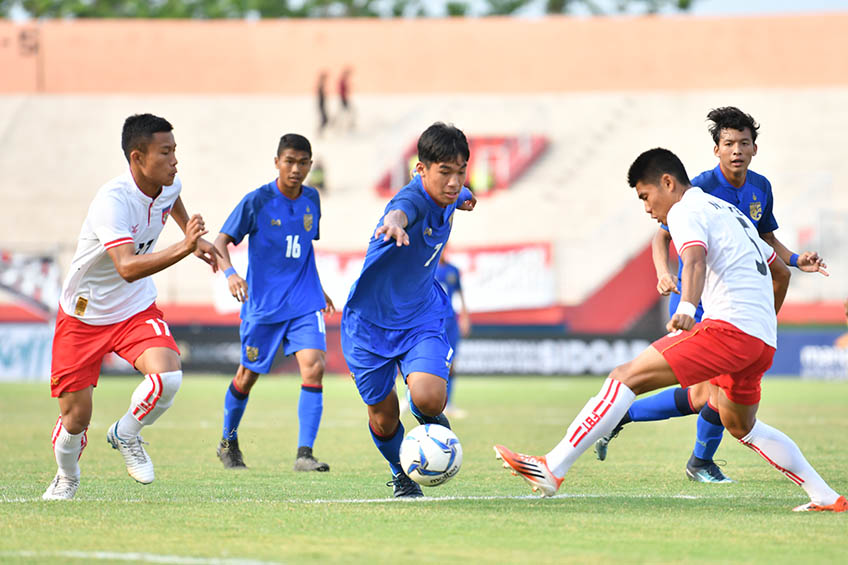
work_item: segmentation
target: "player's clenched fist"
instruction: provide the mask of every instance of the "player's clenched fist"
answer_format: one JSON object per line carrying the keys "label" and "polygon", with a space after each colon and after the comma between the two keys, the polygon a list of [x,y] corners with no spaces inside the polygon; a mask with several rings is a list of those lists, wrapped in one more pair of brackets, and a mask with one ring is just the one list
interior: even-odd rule
{"label": "player's clenched fist", "polygon": [[186,225],[185,234],[185,242],[191,252],[194,252],[197,247],[198,240],[207,233],[204,222],[200,214],[194,214],[189,220]]}

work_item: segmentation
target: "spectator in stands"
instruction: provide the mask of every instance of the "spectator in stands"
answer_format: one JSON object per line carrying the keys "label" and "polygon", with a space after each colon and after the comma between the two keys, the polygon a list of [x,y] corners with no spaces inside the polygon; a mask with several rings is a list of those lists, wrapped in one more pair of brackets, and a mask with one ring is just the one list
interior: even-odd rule
{"label": "spectator in stands", "polygon": [[[242,349],[240,365],[225,395],[223,432],[216,453],[226,468],[241,469],[246,468],[238,440],[238,428],[246,407],[249,393],[261,374],[268,373],[281,346],[285,355],[295,355],[302,378],[297,412],[299,421],[298,447],[294,465],[294,471],[329,471],[329,464],[316,460],[312,452],[323,411],[323,391],[322,382],[325,364],[326,339],[323,313],[332,314],[335,310],[332,300],[323,290],[316,267],[313,240],[318,239],[321,211],[318,190],[302,184],[312,164],[312,149],[308,140],[299,134],[285,134],[280,140],[274,162],[279,174],[276,179],[247,194],[230,214],[215,241],[231,294],[242,303],[240,334]],[[228,247],[231,242],[237,244],[249,235],[247,281],[232,268]]]}
{"label": "spectator in stands", "polygon": [[[62,289],[52,349],[51,394],[57,398],[60,412],[51,437],[58,471],[42,498],[46,500],[72,500],[80,483],[79,460],[86,445],[93,407],[93,391],[97,385],[104,356],[113,351],[130,363],[145,377],[132,394],[128,411],[108,428],[107,442],[122,455],[129,475],[139,483],[150,484],[155,477],[153,464],[146,451],[139,431],[155,422],[172,405],[182,382],[180,351],[155,301],[157,295],[152,276],[194,253],[217,270],[217,257],[214,246],[201,237],[207,232],[201,215],[189,216],[181,198],[181,182],[177,176],[176,146],[170,122],[152,114],[130,115],[123,124],[121,145],[129,166],[127,171],[102,186],[92,201],[78,238],[77,248]],[[172,216],[184,233],[184,239],[156,252],[154,247],[168,218]]]}
{"label": "spectator in stands", "polygon": [[322,71],[319,73],[316,91],[316,98],[319,122],[317,132],[319,137],[323,135],[324,130],[329,122],[329,119],[326,108],[326,89],[327,75],[326,71]]}
{"label": "spectator in stands", "polygon": [[[826,265],[816,252],[809,251],[797,254],[778,241],[774,233],[778,226],[773,214],[773,197],[770,181],[748,168],[757,151],[756,140],[759,126],[751,116],[734,107],[721,107],[710,111],[706,117],[711,123],[709,131],[714,142],[714,154],[720,161],[714,169],[702,173],[690,181],[692,185],[737,207],[756,227],[761,239],[770,245],[785,263],[806,272],[818,272],[827,277]],[[686,475],[691,480],[699,482],[722,483],[731,482],[713,461],[713,457],[719,446],[724,430],[716,408],[709,404],[710,384],[705,382],[686,388],[670,388],[655,395],[635,401],[619,424],[607,435],[598,440],[594,449],[599,460],[605,459],[609,442],[618,434],[624,425],[632,421],[654,421],[698,413],[695,447],[686,466]],[[672,315],[678,307],[682,282],[683,262],[679,261],[678,275],[671,274],[668,267],[670,235],[667,226],[662,225],[653,240],[653,258],[658,280],[657,289],[663,295],[670,295],[669,311]],[[700,321],[704,309],[699,303],[694,320]]]}
{"label": "spectator in stands", "polygon": [[350,98],[350,79],[352,72],[352,67],[346,66],[341,73],[338,84],[338,90],[340,106],[339,112],[336,118],[339,127],[349,130],[354,129],[355,123],[354,110]]}

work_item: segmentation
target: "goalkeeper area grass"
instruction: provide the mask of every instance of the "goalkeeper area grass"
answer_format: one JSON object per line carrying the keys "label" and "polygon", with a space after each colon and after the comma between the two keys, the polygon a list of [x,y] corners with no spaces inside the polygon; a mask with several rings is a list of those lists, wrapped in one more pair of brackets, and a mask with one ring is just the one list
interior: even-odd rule
{"label": "goalkeeper area grass", "polygon": [[[572,468],[556,497],[542,500],[494,459],[492,445],[498,442],[525,453],[544,454],[560,440],[574,415],[602,384],[602,377],[457,378],[454,401],[468,416],[451,422],[465,450],[462,470],[443,486],[425,489],[425,499],[393,500],[388,467],[370,439],[365,409],[349,377],[325,376],[323,418],[315,448],[316,457],[331,464],[329,473],[296,473],[292,469],[296,451],[299,378],[291,375],[263,376],[253,390],[238,436],[249,470],[225,470],[214,453],[221,434],[224,394],[231,376],[187,376],[172,408],[142,434],[156,469],[156,482],[142,486],[128,477],[121,455],[106,444],[107,427],[125,412],[138,378],[103,377],[94,394],[94,413],[81,463],[82,483],[73,501],[45,502],[40,498],[57,469],[49,440],[59,409],[46,383],[0,384],[0,563],[167,563],[201,565],[322,562],[341,563],[437,562],[442,563],[670,563],[716,561],[728,563],[842,562],[848,522],[848,513],[793,513],[791,508],[808,500],[804,492],[727,433],[716,457],[735,484],[703,484],[687,481],[683,471],[694,442],[696,417],[628,425],[611,444],[606,462],[598,462],[590,448]],[[848,382],[819,382],[771,378],[764,381],[760,418],[791,436],[820,474],[839,492],[848,495]],[[408,413],[402,417],[407,430],[417,425]]]}

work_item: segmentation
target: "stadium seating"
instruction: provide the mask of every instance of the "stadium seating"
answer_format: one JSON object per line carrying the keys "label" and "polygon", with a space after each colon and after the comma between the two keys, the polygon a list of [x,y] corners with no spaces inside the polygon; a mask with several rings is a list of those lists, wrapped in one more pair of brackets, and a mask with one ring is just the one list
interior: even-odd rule
{"label": "stadium seating", "polygon": [[[576,304],[618,271],[623,262],[644,247],[656,229],[626,184],[626,169],[638,153],[653,146],[665,146],[680,154],[691,176],[716,164],[704,116],[711,107],[733,104],[751,112],[761,123],[759,152],[751,168],[768,176],[773,182],[780,239],[791,247],[817,249],[832,262],[833,281],[848,274],[848,268],[836,261],[848,242],[848,196],[838,188],[848,185],[848,166],[839,141],[848,121],[844,88],[811,89],[763,90],[679,92],[605,92],[522,95],[427,95],[357,96],[357,127],[351,132],[328,131],[323,138],[316,137],[314,100],[307,96],[0,95],[0,183],[4,198],[4,246],[36,251],[58,249],[65,269],[89,201],[97,187],[126,167],[120,148],[120,124],[129,113],[148,111],[165,116],[174,123],[184,200],[190,213],[202,212],[213,237],[242,194],[274,178],[273,157],[280,134],[291,131],[307,134],[325,167],[327,190],[324,194],[320,249],[363,250],[385,201],[373,191],[379,176],[426,126],[437,120],[453,122],[471,135],[543,134],[551,141],[546,153],[509,189],[487,198],[478,210],[456,221],[451,245],[461,247],[550,240],[554,243],[560,303]],[[187,261],[156,276],[162,302],[211,303],[211,279],[200,261]],[[794,276],[792,300],[840,299],[845,286],[811,277]],[[175,227],[166,229],[160,246],[180,239]]]}

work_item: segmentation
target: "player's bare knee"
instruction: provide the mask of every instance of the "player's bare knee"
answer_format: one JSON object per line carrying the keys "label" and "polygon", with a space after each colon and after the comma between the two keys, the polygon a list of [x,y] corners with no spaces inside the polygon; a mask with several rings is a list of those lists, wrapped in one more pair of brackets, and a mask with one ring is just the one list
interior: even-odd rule
{"label": "player's bare knee", "polygon": [[726,416],[722,414],[722,422],[727,432],[737,439],[741,439],[750,433],[756,420],[751,420],[733,415]]}
{"label": "player's bare knee", "polygon": [[378,414],[371,414],[369,420],[369,424],[374,433],[383,437],[389,437],[393,435],[398,428],[400,421],[397,417],[393,418],[386,414],[380,413]]}
{"label": "player's bare knee", "polygon": [[314,362],[302,368],[301,373],[303,384],[314,386],[321,386],[325,367],[325,363],[323,359],[319,359]]}
{"label": "player's bare knee", "polygon": [[235,376],[234,380],[236,388],[241,392],[245,394],[248,394],[258,379],[259,374],[240,365]]}

